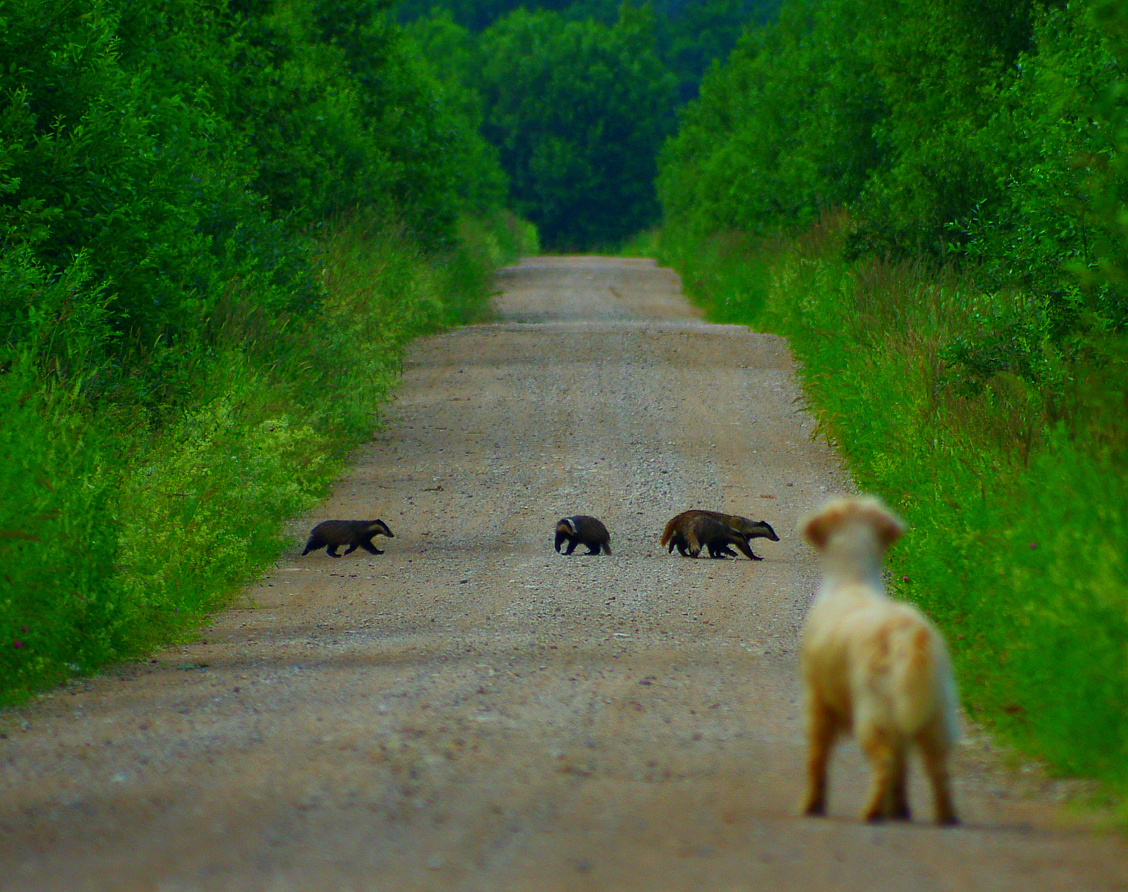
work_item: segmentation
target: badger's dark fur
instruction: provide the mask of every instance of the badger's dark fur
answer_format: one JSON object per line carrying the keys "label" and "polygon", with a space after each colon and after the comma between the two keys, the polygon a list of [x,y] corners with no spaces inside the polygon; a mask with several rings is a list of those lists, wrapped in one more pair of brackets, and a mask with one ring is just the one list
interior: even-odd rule
{"label": "badger's dark fur", "polygon": [[385,553],[376,548],[372,542],[374,536],[381,534],[394,539],[394,535],[382,520],[331,520],[323,521],[313,528],[303,552],[303,556],[314,550],[326,547],[328,556],[341,557],[337,552],[338,546],[348,546],[344,554],[348,555],[359,547],[374,555],[379,555]]}
{"label": "badger's dark fur", "polygon": [[608,531],[602,522],[591,516],[580,515],[562,518],[556,525],[555,550],[559,553],[562,545],[567,541],[566,555],[571,555],[578,544],[587,546],[589,555],[599,554],[601,550],[610,556],[611,550]]}
{"label": "badger's dark fur", "polygon": [[[762,560],[751,551],[750,540],[754,538],[765,538],[771,541],[779,541],[779,537],[766,521],[754,521],[742,516],[700,509],[692,509],[675,516],[666,525],[661,536],[661,545],[666,546],[671,554],[675,546],[683,556],[697,557],[702,547],[708,547],[711,557],[736,556],[728,547],[729,541],[752,560]],[[716,548],[709,544],[709,536],[695,536],[695,543],[691,546],[687,534],[690,525],[699,517],[705,517],[735,533],[736,539],[725,537],[709,525],[701,532],[712,531],[712,539],[719,543]]]}
{"label": "badger's dark fur", "polygon": [[684,536],[689,556],[697,558],[703,548],[707,548],[711,558],[737,557],[729,546],[733,545],[751,560],[760,560],[749,548],[746,536],[724,523],[707,515],[697,515],[689,520],[685,527]]}

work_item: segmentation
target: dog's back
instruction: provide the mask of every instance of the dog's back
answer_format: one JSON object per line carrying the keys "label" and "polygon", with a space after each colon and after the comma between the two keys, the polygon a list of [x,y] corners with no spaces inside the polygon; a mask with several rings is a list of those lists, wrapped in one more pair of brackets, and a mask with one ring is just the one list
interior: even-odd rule
{"label": "dog's back", "polygon": [[950,747],[957,738],[956,698],[948,654],[942,639],[926,618],[911,606],[882,599],[881,603],[842,618],[842,630],[848,638],[848,682],[859,728],[878,728],[899,734],[906,740],[913,739],[926,728],[933,727]]}

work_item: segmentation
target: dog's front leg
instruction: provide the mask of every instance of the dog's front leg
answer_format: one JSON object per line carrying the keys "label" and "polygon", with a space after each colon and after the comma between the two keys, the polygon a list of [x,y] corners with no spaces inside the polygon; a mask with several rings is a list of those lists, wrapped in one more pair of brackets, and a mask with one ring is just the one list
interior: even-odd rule
{"label": "dog's front leg", "polygon": [[901,746],[894,755],[889,817],[895,820],[911,820],[911,814],[908,797],[908,746]]}

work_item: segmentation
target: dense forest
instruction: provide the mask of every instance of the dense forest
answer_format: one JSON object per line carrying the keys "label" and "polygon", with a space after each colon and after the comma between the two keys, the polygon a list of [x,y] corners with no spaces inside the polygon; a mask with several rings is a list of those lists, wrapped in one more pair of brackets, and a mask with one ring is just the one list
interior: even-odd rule
{"label": "dense forest", "polygon": [[1128,785],[1128,550],[1128,11],[1121,2],[825,0],[787,3],[776,22],[746,30],[724,64],[710,71],[661,154],[659,192],[664,213],[663,250],[714,319],[743,322],[786,335],[801,365],[807,397],[825,435],[841,447],[860,487],[884,494],[915,528],[894,554],[897,591],[927,607],[952,639],[968,713],[1064,771],[1101,776],[1123,791]]}

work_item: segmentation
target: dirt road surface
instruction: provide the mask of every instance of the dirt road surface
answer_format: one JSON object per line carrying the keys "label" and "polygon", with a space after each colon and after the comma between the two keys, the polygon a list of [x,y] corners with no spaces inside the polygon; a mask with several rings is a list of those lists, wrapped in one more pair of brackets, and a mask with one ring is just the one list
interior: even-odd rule
{"label": "dirt road surface", "polygon": [[[798,515],[851,484],[835,454],[811,435],[787,346],[776,337],[702,323],[680,295],[676,276],[644,260],[530,259],[501,273],[496,322],[420,341],[408,356],[401,393],[373,442],[360,449],[326,505],[293,525],[296,549],[203,631],[200,642],[48,695],[0,718],[0,888],[26,890],[900,890],[1128,890],[1128,850],[1123,839],[1059,803],[1059,789],[1001,765],[979,733],[970,732],[955,762],[955,793],[965,824],[952,830],[930,827],[931,804],[916,772],[911,825],[858,824],[866,771],[855,746],[842,747],[832,767],[830,817],[798,818],[804,745],[795,639],[817,577],[811,554],[794,533]],[[764,561],[689,559],[659,549],[659,531],[671,515],[696,505],[767,519],[782,540],[753,542]],[[317,519],[382,517],[395,533],[383,555],[299,556],[303,536]],[[610,528],[613,556],[564,556],[552,550],[555,520],[574,513],[597,514]]]}

